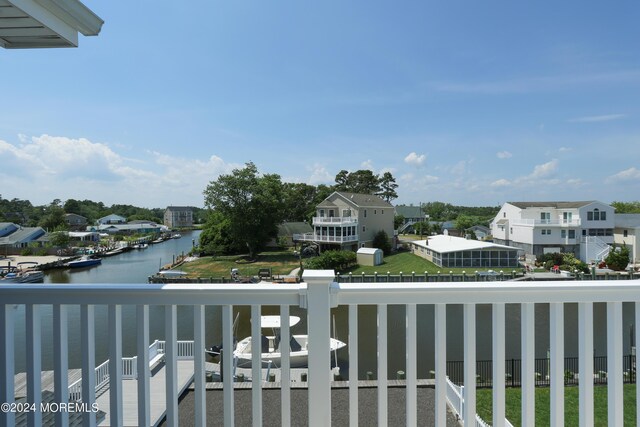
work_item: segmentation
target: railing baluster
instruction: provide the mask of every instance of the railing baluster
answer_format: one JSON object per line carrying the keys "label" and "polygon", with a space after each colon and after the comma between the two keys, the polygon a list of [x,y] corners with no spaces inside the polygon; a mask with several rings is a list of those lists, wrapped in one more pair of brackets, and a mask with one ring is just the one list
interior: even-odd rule
{"label": "railing baluster", "polygon": [[194,340],[192,352],[194,359],[195,401],[195,425],[198,427],[206,427],[206,395],[205,384],[206,380],[205,365],[205,307],[202,305],[196,305],[194,308]]}
{"label": "railing baluster", "polygon": [[177,307],[174,305],[165,305],[165,362],[166,378],[166,421],[168,426],[178,426],[178,395],[177,364]]}
{"label": "railing baluster", "polygon": [[560,426],[564,425],[564,358],[564,303],[550,303],[550,361],[551,369],[549,373],[550,379],[550,415],[551,425],[555,425]]}
{"label": "railing baluster", "polygon": [[535,304],[531,303],[523,303],[521,306],[521,347],[522,357],[521,376],[522,406],[521,418],[523,426],[533,425],[535,422]]}
{"label": "railing baluster", "polygon": [[349,307],[349,340],[348,344],[349,360],[349,425],[352,427],[357,427],[359,423],[359,418],[358,413],[359,409],[358,388],[359,373],[358,358],[358,305],[352,303]]}
{"label": "railing baluster", "polygon": [[[223,361],[222,373],[223,377],[223,393],[224,423],[225,427],[234,427],[234,386],[233,367],[234,363],[233,356],[233,322],[232,318],[233,310],[233,306],[225,304],[222,308],[223,347],[223,353],[222,357]],[[256,351],[260,352],[260,346],[254,347],[252,342],[252,352]]]}
{"label": "railing baluster", "polygon": [[408,304],[406,307],[406,400],[406,426],[417,426],[417,308],[416,304]]}
{"label": "railing baluster", "polygon": [[28,426],[38,426],[42,424],[42,414],[40,411],[40,407],[42,399],[41,384],[41,367],[42,363],[41,352],[41,318],[39,305],[30,304],[26,306],[26,330],[27,374],[27,402],[35,406],[37,410],[27,412],[27,422]]}
{"label": "railing baluster", "polygon": [[623,359],[622,350],[623,345],[622,340],[622,302],[607,302],[607,373],[608,419],[608,426],[619,426],[624,424],[623,411],[623,378],[622,373],[623,369],[622,364]]}
{"label": "railing baluster", "polygon": [[506,371],[505,366],[505,304],[501,303],[495,303],[492,307],[492,333],[493,337],[492,348],[493,364],[492,368],[493,406],[493,427],[504,427],[505,423],[505,375]]}
{"label": "railing baluster", "polygon": [[435,426],[446,426],[447,405],[446,392],[447,388],[446,379],[446,360],[447,356],[446,347],[446,333],[447,329],[446,322],[446,304],[435,304],[434,308],[435,320],[435,328],[434,344],[436,393],[435,402]]}
{"label": "railing baluster", "polygon": [[[83,304],[80,309],[81,317],[82,364],[82,402],[88,407],[94,404],[95,400],[95,338],[95,306]],[[96,424],[96,414],[92,411],[83,411],[83,426],[94,427]]]}
{"label": "railing baluster", "polygon": [[137,385],[137,390],[138,422],[139,426],[147,426],[151,424],[150,415],[150,378],[149,355],[149,306],[145,305],[136,305],[137,335]]}
{"label": "railing baluster", "polygon": [[592,302],[578,303],[579,366],[579,423],[580,427],[594,426],[593,381],[594,383],[593,368],[593,303]]}
{"label": "railing baluster", "polygon": [[110,405],[110,420],[113,425],[123,425],[122,366],[122,309],[121,305],[108,305],[108,312],[109,334],[109,383]]}
{"label": "railing baluster", "polygon": [[258,427],[262,426],[262,386],[263,382],[262,377],[262,370],[261,351],[255,351],[254,348],[262,349],[256,345],[261,342],[261,305],[252,305],[251,309],[252,360],[252,412],[253,426]]}
{"label": "railing baluster", "polygon": [[289,305],[281,305],[281,339],[279,347],[281,355],[281,425],[284,427],[290,426],[291,422],[291,397],[290,390],[291,386],[290,363],[290,336]]}
{"label": "railing baluster", "polygon": [[388,341],[387,314],[387,304],[378,304],[378,330],[378,359],[377,363],[378,375],[378,426],[386,426],[388,422],[388,391],[387,387],[388,377],[388,362],[387,345]]}
{"label": "railing baluster", "polygon": [[475,424],[476,408],[476,317],[475,304],[466,303],[463,309],[464,313],[463,317],[464,331],[464,392],[463,396],[465,404],[463,412],[463,418],[465,425],[471,426]]}
{"label": "railing baluster", "polygon": [[[54,338],[53,347],[54,369],[54,381],[55,389],[54,394],[55,402],[63,405],[69,402],[68,367],[68,339],[67,306],[58,304],[53,306],[53,330]],[[69,415],[67,411],[56,411],[54,416],[56,426],[65,427],[69,425]]]}
{"label": "railing baluster", "polygon": [[[10,405],[15,402],[15,394],[14,373],[15,369],[14,342],[14,316],[15,310],[12,304],[0,304],[0,333],[2,334],[0,340],[0,403],[5,403]],[[11,427],[15,426],[15,413],[8,411],[0,411],[0,425]]]}

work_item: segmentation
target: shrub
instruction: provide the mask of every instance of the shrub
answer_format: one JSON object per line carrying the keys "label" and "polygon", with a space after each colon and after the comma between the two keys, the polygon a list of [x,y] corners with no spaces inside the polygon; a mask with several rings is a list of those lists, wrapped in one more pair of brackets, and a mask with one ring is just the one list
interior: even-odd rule
{"label": "shrub", "polygon": [[304,269],[326,269],[341,270],[356,265],[357,259],[356,253],[349,251],[342,251],[330,250],[324,252],[317,257],[307,259],[304,264]]}
{"label": "shrub", "polygon": [[387,234],[384,230],[381,230],[375,234],[373,239],[372,246],[382,250],[385,256],[387,256],[391,253],[392,245],[390,240]]}
{"label": "shrub", "polygon": [[610,252],[608,256],[604,260],[608,267],[609,268],[616,271],[620,271],[625,269],[629,263],[629,249],[624,245],[618,248],[614,247]]}

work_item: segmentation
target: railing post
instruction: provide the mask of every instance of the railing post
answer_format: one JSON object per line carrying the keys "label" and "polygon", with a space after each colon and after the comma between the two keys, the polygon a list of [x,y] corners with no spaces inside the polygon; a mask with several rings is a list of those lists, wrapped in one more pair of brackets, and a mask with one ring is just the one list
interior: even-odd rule
{"label": "railing post", "polygon": [[521,346],[522,360],[521,364],[522,412],[522,426],[532,425],[535,421],[535,322],[535,303],[523,303],[521,306]]}
{"label": "railing post", "polygon": [[499,303],[495,303],[492,307],[492,314],[493,340],[492,344],[493,368],[493,425],[496,427],[503,427],[505,424],[505,304]]}
{"label": "railing post", "polygon": [[309,376],[308,380],[309,426],[313,427],[331,425],[331,388],[329,371],[330,367],[330,353],[329,349],[330,335],[330,288],[335,273],[331,270],[306,270],[303,275],[303,281],[307,283],[308,329],[309,336],[308,341],[309,353],[308,360]]}
{"label": "railing post", "polygon": [[476,409],[476,308],[474,303],[466,303],[463,308],[464,342],[464,390],[463,397],[465,406],[462,414],[465,425],[471,426],[475,423]]}
{"label": "railing post", "polygon": [[[91,406],[95,401],[95,314],[95,307],[92,305],[82,305],[80,309],[81,315],[81,325],[82,357],[82,402],[86,405]],[[83,416],[82,425],[91,427],[96,425],[96,414],[91,411],[84,411]]]}
{"label": "railing post", "polygon": [[195,394],[195,425],[199,427],[206,427],[206,417],[205,374],[205,355],[204,351],[205,345],[205,308],[202,304],[194,307],[194,347],[192,351],[194,358],[194,372]]}
{"label": "railing post", "polygon": [[446,349],[446,333],[447,329],[446,322],[446,304],[436,304],[434,308],[435,314],[435,346],[434,350],[435,354],[435,388],[436,392],[435,403],[435,425],[439,426],[446,425],[447,404],[446,393],[447,388],[446,377],[446,360],[447,356]]}
{"label": "railing post", "polygon": [[[10,405],[15,402],[14,377],[14,313],[14,308],[12,304],[0,304],[0,332],[1,336],[0,341],[0,403],[5,403]],[[11,427],[15,425],[15,413],[8,411],[0,411],[0,425]]]}
{"label": "railing post", "polygon": [[178,426],[178,415],[177,364],[177,305],[165,305],[165,376],[166,394],[165,398],[166,406],[166,422],[168,426]]}
{"label": "railing post", "polygon": [[113,425],[123,425],[122,366],[122,307],[119,305],[109,305],[108,310],[109,336],[109,383],[110,405],[110,420]]}
{"label": "railing post", "polygon": [[564,303],[551,303],[549,308],[550,312],[550,359],[551,368],[549,373],[550,379],[550,415],[551,425],[564,425],[564,366],[565,362],[564,355]]}

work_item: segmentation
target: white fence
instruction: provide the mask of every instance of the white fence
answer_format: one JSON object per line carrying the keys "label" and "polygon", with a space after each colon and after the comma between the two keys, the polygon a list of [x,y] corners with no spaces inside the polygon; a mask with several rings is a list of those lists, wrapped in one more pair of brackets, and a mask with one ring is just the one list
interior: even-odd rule
{"label": "white fence", "polygon": [[[548,282],[333,283],[334,271],[306,271],[300,284],[255,284],[33,285],[2,285],[0,292],[0,402],[14,402],[14,304],[26,304],[27,386],[29,403],[40,404],[40,360],[41,348],[40,305],[53,305],[53,313],[55,372],[66,374],[68,361],[67,319],[66,312],[69,305],[80,305],[80,345],[72,350],[82,354],[82,387],[60,388],[64,375],[56,375],[56,391],[55,401],[63,404],[78,393],[86,404],[94,403],[96,386],[108,375],[110,383],[110,418],[115,424],[121,419],[123,408],[122,388],[116,385],[124,379],[125,369],[114,363],[108,364],[108,374],[95,371],[95,305],[107,305],[109,334],[107,338],[110,360],[122,360],[122,305],[136,305],[138,396],[138,425],[148,425],[149,389],[149,306],[164,306],[165,343],[157,342],[157,351],[165,356],[167,425],[178,425],[177,360],[192,351],[194,357],[195,379],[195,425],[206,425],[204,350],[204,306],[213,305],[221,307],[223,347],[233,347],[233,305],[250,306],[252,319],[259,319],[262,306],[279,306],[283,324],[282,341],[289,342],[289,307],[298,305],[308,311],[309,426],[331,425],[331,383],[326,371],[331,362],[329,350],[331,308],[339,305],[348,306],[349,321],[348,354],[350,371],[358,373],[358,310],[361,305],[375,306],[377,311],[377,409],[379,426],[388,424],[388,378],[389,334],[402,333],[406,335],[406,425],[417,426],[417,388],[418,340],[417,305],[434,306],[434,341],[428,344],[435,350],[435,425],[445,425],[447,406],[446,360],[447,336],[446,309],[451,304],[463,305],[464,405],[461,409],[463,420],[476,420],[476,307],[480,304],[492,305],[493,413],[494,426],[505,426],[505,333],[514,326],[505,322],[505,304],[520,304],[522,425],[532,425],[535,415],[535,303],[549,304],[551,425],[564,425],[564,303],[577,303],[579,330],[573,332],[579,337],[579,411],[582,425],[594,425],[593,354],[593,303],[607,303],[607,321],[608,425],[623,426],[622,302],[635,304],[636,325],[640,325],[640,280],[614,281]],[[223,422],[230,427],[235,423],[232,352],[224,352]],[[177,305],[194,307],[194,345],[180,343],[177,339]],[[291,425],[290,355],[286,345],[282,355],[282,425]],[[262,424],[263,402],[260,382],[252,384],[252,416],[256,425]],[[358,383],[353,376],[349,386],[349,416],[351,425],[358,425]],[[390,325],[387,315],[389,305],[405,306],[405,323]],[[0,426],[15,426],[15,413],[0,413]],[[254,379],[260,377],[260,353],[253,352]],[[260,322],[254,321],[251,328],[252,341],[260,342]],[[95,425],[95,413],[83,413],[83,425]],[[30,414],[33,426],[42,424],[41,414]],[[62,425],[68,414],[56,413],[56,424]],[[635,340],[640,343],[640,328],[635,327]]]}

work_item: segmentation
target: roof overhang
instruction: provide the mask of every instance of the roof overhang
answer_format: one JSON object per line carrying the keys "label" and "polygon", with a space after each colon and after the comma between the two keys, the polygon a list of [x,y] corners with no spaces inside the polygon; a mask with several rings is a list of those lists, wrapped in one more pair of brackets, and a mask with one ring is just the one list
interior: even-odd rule
{"label": "roof overhang", "polygon": [[78,33],[88,36],[98,35],[105,22],[78,0],[0,0],[0,46],[8,49],[37,48],[78,47]]}

